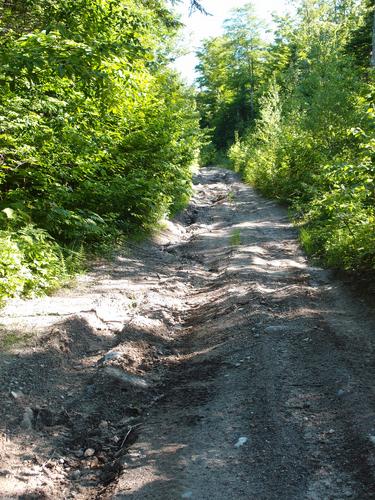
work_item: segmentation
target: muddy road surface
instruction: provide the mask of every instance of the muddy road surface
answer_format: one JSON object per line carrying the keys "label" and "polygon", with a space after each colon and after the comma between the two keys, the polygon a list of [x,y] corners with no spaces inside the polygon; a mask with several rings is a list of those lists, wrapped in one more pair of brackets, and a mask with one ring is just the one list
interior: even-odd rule
{"label": "muddy road surface", "polygon": [[50,297],[27,301],[13,300],[2,310],[0,320],[0,418],[0,498],[39,499],[177,499],[216,500],[375,499],[375,365],[374,361],[375,327],[374,312],[369,297],[333,277],[330,273],[309,264],[299,246],[297,236],[284,209],[263,198],[241,182],[235,173],[220,168],[205,168],[195,178],[195,194],[188,209],[151,241],[133,245],[111,262],[97,262],[86,276],[80,277],[75,285]]}

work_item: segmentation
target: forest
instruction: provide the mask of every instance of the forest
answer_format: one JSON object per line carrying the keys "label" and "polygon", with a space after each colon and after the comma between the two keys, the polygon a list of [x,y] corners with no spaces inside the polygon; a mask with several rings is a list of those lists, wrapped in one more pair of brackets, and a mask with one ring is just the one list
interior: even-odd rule
{"label": "forest", "polygon": [[197,101],[201,116],[201,124],[206,133],[206,144],[201,153],[203,163],[227,162],[260,192],[288,206],[293,220],[300,230],[300,239],[305,250],[319,262],[333,268],[369,276],[375,271],[375,140],[374,75],[375,55],[371,48],[375,46],[374,4],[372,0],[304,0],[297,3],[295,13],[274,18],[274,33],[271,41],[267,42],[266,26],[254,16],[254,8],[250,3],[236,10],[226,22],[223,35],[206,40],[199,52]]}
{"label": "forest", "polygon": [[[371,58],[374,9],[372,0],[302,0],[294,14],[274,19],[275,34],[265,37],[266,26],[255,17],[251,3],[232,12],[222,36],[207,39],[199,51],[197,87],[187,85],[172,66],[181,24],[171,1],[151,0],[1,0],[0,11],[0,301],[10,297],[38,295],[58,287],[84,268],[90,256],[106,254],[135,235],[146,234],[187,205],[191,192],[192,165],[199,161],[202,165],[225,162],[262,193],[287,205],[300,233],[302,244],[308,253],[329,266],[347,271],[370,272],[375,270],[374,99],[375,91]],[[185,5],[203,10],[204,4],[193,1]]]}

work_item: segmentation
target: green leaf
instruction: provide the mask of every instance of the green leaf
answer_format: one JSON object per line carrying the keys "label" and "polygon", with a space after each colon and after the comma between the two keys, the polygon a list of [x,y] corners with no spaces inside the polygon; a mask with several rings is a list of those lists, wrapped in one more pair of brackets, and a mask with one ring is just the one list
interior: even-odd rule
{"label": "green leaf", "polygon": [[8,207],[8,208],[3,209],[2,212],[4,212],[8,219],[15,219],[17,218],[17,214],[16,213],[13,209]]}

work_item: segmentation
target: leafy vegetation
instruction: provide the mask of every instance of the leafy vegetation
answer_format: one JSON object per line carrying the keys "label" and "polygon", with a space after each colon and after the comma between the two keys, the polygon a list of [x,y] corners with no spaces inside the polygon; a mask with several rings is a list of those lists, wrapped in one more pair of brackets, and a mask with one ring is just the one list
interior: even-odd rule
{"label": "leafy vegetation", "polygon": [[[199,77],[200,94],[198,102],[202,113],[202,124],[212,140],[212,146],[205,150],[214,158],[216,149],[227,148],[229,157],[236,171],[241,172],[245,179],[267,195],[288,204],[301,230],[301,240],[306,250],[330,266],[346,270],[375,271],[375,171],[374,162],[375,144],[374,69],[370,67],[374,8],[373,2],[345,0],[302,0],[295,15],[275,19],[276,26],[274,42],[262,45],[255,27],[260,25],[249,15],[246,19],[241,10],[234,11],[224,36],[206,41],[200,53]],[[253,44],[237,35],[233,44],[232,27],[247,23],[247,37],[257,36]],[[229,128],[223,142],[218,141],[224,123]],[[239,112],[236,106],[240,101],[247,112]],[[252,60],[252,70],[246,68],[246,60]],[[245,7],[246,12],[253,12],[250,4]],[[238,57],[242,64],[230,64]]]}
{"label": "leafy vegetation", "polygon": [[39,293],[54,287],[83,265],[84,252],[100,251],[121,240],[124,234],[151,229],[163,215],[172,213],[185,205],[190,193],[190,169],[200,140],[193,93],[181,83],[177,74],[170,69],[171,48],[180,24],[163,0],[4,0],[0,6],[0,298]]}
{"label": "leafy vegetation", "polygon": [[230,244],[233,246],[237,246],[241,245],[241,234],[239,229],[234,229],[231,234],[230,237]]}
{"label": "leafy vegetation", "polygon": [[[250,121],[254,120],[257,110],[257,97],[261,84],[261,79],[259,73],[260,62],[264,45],[260,37],[262,23],[254,17],[252,5],[248,4],[242,8],[236,10],[233,18],[227,20],[225,24],[225,35],[206,40],[202,48],[198,53],[199,61],[197,68],[200,74],[197,81],[200,89],[197,99],[201,117],[201,125],[211,131],[212,145],[218,150],[226,148],[234,139],[235,131],[242,133]],[[210,148],[203,153],[210,152]],[[211,153],[215,152],[211,148]]]}

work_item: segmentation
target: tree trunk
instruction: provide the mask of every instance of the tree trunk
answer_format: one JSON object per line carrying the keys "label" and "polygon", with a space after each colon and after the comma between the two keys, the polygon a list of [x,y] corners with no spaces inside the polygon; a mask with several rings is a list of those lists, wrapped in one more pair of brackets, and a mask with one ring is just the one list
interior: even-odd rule
{"label": "tree trunk", "polygon": [[375,67],[375,8],[374,10],[373,28],[372,37],[372,48],[371,65],[373,67]]}
{"label": "tree trunk", "polygon": [[251,57],[249,60],[248,58],[248,63],[250,79],[250,119],[254,119],[255,116],[254,103],[254,62]]}

